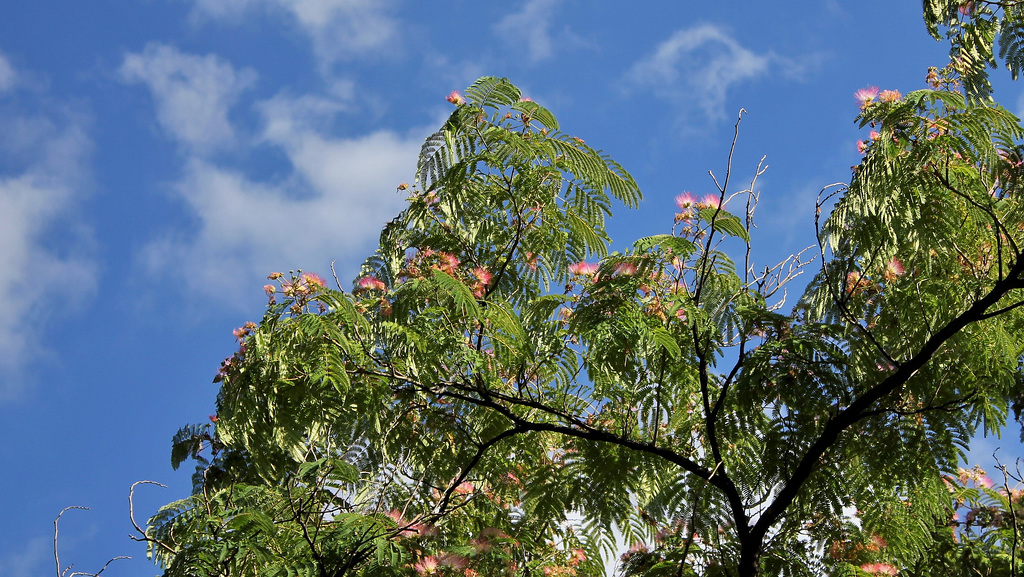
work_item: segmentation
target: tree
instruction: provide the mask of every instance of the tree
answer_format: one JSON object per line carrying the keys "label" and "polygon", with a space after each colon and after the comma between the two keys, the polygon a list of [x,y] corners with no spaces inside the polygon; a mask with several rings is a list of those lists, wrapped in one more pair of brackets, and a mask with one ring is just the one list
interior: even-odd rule
{"label": "tree", "polygon": [[[562,133],[553,115],[504,79],[482,78],[465,92],[448,96],[457,107],[443,127],[425,142],[405,211],[389,224],[350,293],[311,273],[272,274],[264,320],[237,330],[241,348],[221,366],[216,422],[183,429],[175,439],[173,463],[198,459],[194,495],[161,509],[142,536],[168,574],[469,575],[600,575],[619,535],[634,545],[622,559],[622,573],[641,575],[791,575],[911,572],[934,558],[936,541],[958,504],[947,482],[976,431],[1001,432],[1011,405],[1022,400],[1024,203],[1020,199],[1023,133],[1016,118],[998,105],[968,101],[955,67],[929,73],[932,88],[903,96],[895,91],[863,90],[859,122],[874,129],[849,185],[823,192],[818,211],[836,203],[820,223],[817,272],[793,308],[784,312],[783,288],[808,266],[800,255],[768,268],[752,261],[757,169],[739,191],[730,161],[712,196],[679,195],[668,233],[639,239],[627,250],[610,254],[604,224],[614,200],[633,207],[641,194],[628,172],[582,140]],[[1010,551],[1020,554],[1015,526]]]}

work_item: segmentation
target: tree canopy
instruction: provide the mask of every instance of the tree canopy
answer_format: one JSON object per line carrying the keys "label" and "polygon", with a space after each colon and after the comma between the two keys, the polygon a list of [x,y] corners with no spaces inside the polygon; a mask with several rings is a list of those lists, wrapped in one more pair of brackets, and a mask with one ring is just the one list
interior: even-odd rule
{"label": "tree canopy", "polygon": [[[1005,571],[1021,571],[1016,492],[976,486],[982,477],[957,468],[974,433],[1001,431],[1024,395],[1021,362],[1024,346],[1024,201],[1021,197],[1022,129],[1014,114],[982,98],[981,81],[955,65],[929,73],[930,88],[909,93],[863,89],[859,122],[873,130],[849,184],[822,191],[817,248],[772,266],[755,262],[758,165],[741,185],[731,162],[707,196],[681,193],[662,233],[612,253],[604,224],[614,205],[636,206],[642,196],[630,173],[585,141],[562,131],[553,114],[504,79],[487,77],[448,97],[456,109],[423,147],[406,209],[389,224],[350,290],[303,270],[269,275],[267,314],[235,332],[241,347],[220,367],[216,422],[184,427],[173,440],[172,464],[197,460],[193,495],[161,508],[140,536],[168,575],[604,575],[609,559],[626,575],[782,575],[949,574],[996,550]],[[933,34],[945,25],[956,39],[984,24],[989,4],[928,1],[925,14]],[[794,303],[785,303],[786,285],[806,270],[811,280]],[[977,536],[950,521],[966,503],[973,512]],[[1002,23],[1016,25],[1016,3],[1003,3]],[[612,558],[623,541],[630,551]]]}

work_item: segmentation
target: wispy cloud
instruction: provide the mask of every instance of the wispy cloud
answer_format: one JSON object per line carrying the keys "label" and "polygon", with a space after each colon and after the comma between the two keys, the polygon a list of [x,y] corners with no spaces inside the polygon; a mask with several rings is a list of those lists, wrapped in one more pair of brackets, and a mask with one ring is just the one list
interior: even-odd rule
{"label": "wispy cloud", "polygon": [[737,85],[773,73],[788,76],[798,76],[803,68],[793,61],[770,52],[758,53],[745,47],[720,27],[704,24],[675,32],[670,38],[658,45],[654,52],[636,63],[626,75],[630,91],[645,90],[672,103],[683,117],[691,121],[695,115],[713,122],[726,118],[725,104],[729,91]]}
{"label": "wispy cloud", "polygon": [[525,47],[527,53],[530,60],[536,62],[550,57],[553,53],[553,41],[551,33],[552,24],[556,10],[561,0],[528,0],[519,11],[508,15],[493,27],[506,43],[514,47]]}
{"label": "wispy cloud", "polygon": [[35,577],[47,571],[53,571],[52,549],[48,549],[47,539],[43,537],[37,537],[24,544],[20,550],[0,559],[0,575],[7,577]]}
{"label": "wispy cloud", "polygon": [[4,54],[0,51],[0,93],[6,92],[14,86],[16,79],[16,75],[14,69]]}
{"label": "wispy cloud", "polygon": [[0,400],[10,400],[21,392],[28,377],[24,370],[47,352],[40,339],[46,326],[57,315],[68,312],[67,305],[88,297],[95,292],[96,275],[89,245],[89,234],[79,223],[76,213],[89,180],[86,164],[92,145],[85,129],[86,121],[80,116],[65,110],[47,108],[37,93],[23,95],[14,90],[0,96],[3,106],[0,119],[0,232],[0,293],[5,294],[5,305],[0,308]]}
{"label": "wispy cloud", "polygon": [[174,47],[151,42],[142,53],[127,55],[120,69],[121,78],[126,82],[144,83],[150,90],[155,100],[158,120],[163,129],[180,142],[199,151],[204,152],[232,144],[236,137],[228,117],[228,111],[243,91],[255,82],[257,73],[248,69],[237,71],[228,63],[214,55],[198,56],[181,53]]}
{"label": "wispy cloud", "polygon": [[[168,232],[143,250],[143,262],[156,275],[173,274],[184,287],[222,303],[239,302],[239,296],[261,285],[258,280],[273,270],[296,268],[323,270],[335,259],[351,270],[372,248],[382,225],[400,209],[404,199],[395,191],[398,183],[411,177],[424,133],[401,134],[390,131],[343,137],[329,133],[324,127],[349,106],[346,95],[279,95],[252,105],[262,119],[262,128],[243,131],[256,136],[237,139],[233,157],[243,157],[261,147],[272,147],[286,159],[291,170],[271,180],[255,179],[242,168],[226,165],[192,147],[195,142],[206,142],[195,135],[239,133],[230,122],[231,86],[238,87],[238,74],[227,62],[199,58],[172,51],[175,63],[188,62],[205,70],[215,68],[223,82],[188,82],[186,91],[174,82],[148,82],[165,132],[182,143],[186,154],[182,177],[172,188],[198,225],[187,231]],[[182,130],[181,126],[163,120],[163,106],[174,108],[175,95],[184,90],[191,101],[215,103],[217,114],[193,130]]]}
{"label": "wispy cloud", "polygon": [[325,71],[336,61],[394,50],[399,43],[398,21],[391,15],[391,0],[190,0],[194,3],[195,13],[200,19],[214,19],[230,22],[240,22],[252,9],[286,13],[309,39]]}

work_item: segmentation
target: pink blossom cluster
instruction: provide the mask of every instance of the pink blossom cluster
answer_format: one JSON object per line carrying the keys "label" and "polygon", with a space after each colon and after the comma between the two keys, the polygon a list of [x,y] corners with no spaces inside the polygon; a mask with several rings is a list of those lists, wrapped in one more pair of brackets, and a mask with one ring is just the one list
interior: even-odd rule
{"label": "pink blossom cluster", "polygon": [[884,274],[885,280],[889,282],[893,281],[897,278],[905,274],[905,269],[903,264],[897,257],[893,257],[887,264]]}
{"label": "pink blossom cluster", "polygon": [[902,97],[901,93],[897,90],[884,90],[880,91],[878,87],[874,86],[869,86],[855,91],[854,96],[856,100],[860,103],[860,109],[863,111],[873,104],[877,98],[879,102],[886,103],[891,103],[900,101]]}
{"label": "pink blossom cluster", "polygon": [[430,270],[440,270],[451,276],[457,276],[456,272],[460,264],[460,259],[452,253],[427,248],[421,250],[406,260],[404,275],[408,278],[423,278],[428,276]]}
{"label": "pink blossom cluster", "polygon": [[437,534],[437,529],[432,525],[426,523],[414,522],[406,520],[400,511],[394,509],[387,513],[387,516],[395,522],[399,530],[397,537],[402,538],[429,537]]}
{"label": "pink blossom cluster", "polygon": [[697,210],[706,209],[718,209],[721,205],[721,198],[712,194],[706,195],[699,200],[690,192],[684,192],[675,197],[675,202],[679,210],[675,217],[676,222],[689,221],[694,217]]}
{"label": "pink blossom cluster", "polygon": [[[221,382],[235,371],[244,359],[247,348],[245,342],[247,337],[258,328],[258,325],[248,320],[243,326],[235,329],[232,332],[239,344],[238,350],[232,355],[224,359],[221,364],[213,381],[215,383]],[[216,417],[211,417],[211,421],[216,422]]]}
{"label": "pink blossom cluster", "polygon": [[[263,289],[268,298],[268,306],[276,304],[276,293],[280,290],[287,298],[292,299],[292,303],[289,307],[290,311],[295,314],[301,313],[313,298],[326,289],[326,281],[316,273],[304,273],[298,270],[298,274],[292,272],[290,278],[285,279],[285,274],[278,272],[274,272],[267,276],[268,280],[277,280],[281,289],[272,284],[263,285]],[[322,313],[326,308],[321,302],[319,306]]]}
{"label": "pink blossom cluster", "polygon": [[860,569],[873,575],[887,575],[894,576],[898,575],[898,569],[892,565],[884,563],[872,563],[868,564],[860,565]]}
{"label": "pink blossom cluster", "polygon": [[449,93],[446,99],[449,103],[455,104],[456,106],[460,106],[466,104],[466,100],[459,91],[455,90]]}
{"label": "pink blossom cluster", "polygon": [[375,276],[371,275],[367,275],[360,278],[356,283],[356,288],[354,292],[375,291],[382,291],[387,289],[385,283]]}
{"label": "pink blossom cluster", "polygon": [[484,297],[491,283],[492,277],[492,273],[484,267],[478,266],[471,270],[473,281],[471,285],[471,289],[475,297],[480,298]]}
{"label": "pink blossom cluster", "polygon": [[598,264],[581,261],[579,262],[570,264],[568,267],[570,274],[577,276],[593,276],[598,272],[599,266]]}
{"label": "pink blossom cluster", "polygon": [[992,480],[987,476],[985,471],[977,466],[975,466],[971,469],[958,468],[958,479],[960,483],[965,485],[969,482],[973,482],[976,487],[983,488],[991,488],[993,484]]}

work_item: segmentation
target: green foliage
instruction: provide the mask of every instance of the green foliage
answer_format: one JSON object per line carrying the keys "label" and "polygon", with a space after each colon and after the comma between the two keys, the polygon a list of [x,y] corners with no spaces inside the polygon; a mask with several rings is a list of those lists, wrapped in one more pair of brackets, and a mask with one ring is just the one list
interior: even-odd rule
{"label": "green foliage", "polygon": [[967,95],[973,100],[981,102],[991,101],[992,87],[988,77],[988,69],[997,67],[997,54],[1016,81],[1024,66],[1024,6],[1015,0],[975,1],[970,0],[923,0],[924,18],[930,34],[937,40],[944,38],[950,42],[950,70],[961,79]]}
{"label": "green foliage", "polygon": [[408,207],[384,228],[378,251],[364,264],[351,292],[333,289],[310,273],[271,274],[278,283],[262,321],[238,330],[241,348],[221,366],[216,426],[186,427],[174,438],[172,462],[198,461],[195,495],[158,511],[146,533],[154,557],[170,575],[602,575],[621,538],[633,548],[619,560],[622,575],[863,575],[877,562],[908,569],[935,552],[954,500],[942,476],[954,471],[971,436],[979,429],[1001,432],[1010,403],[1021,398],[1024,208],[1018,198],[1022,132],[1014,116],[996,106],[969,106],[956,90],[929,90],[866,102],[860,120],[880,132],[819,232],[821,267],[790,313],[778,297],[806,263],[793,258],[771,268],[750,260],[757,175],[743,191],[722,189],[701,199],[681,194],[670,232],[640,239],[622,253],[609,253],[605,222],[614,201],[634,207],[641,195],[627,171],[580,139],[562,133],[553,115],[503,79],[483,78],[468,89],[445,124],[424,144]]}

